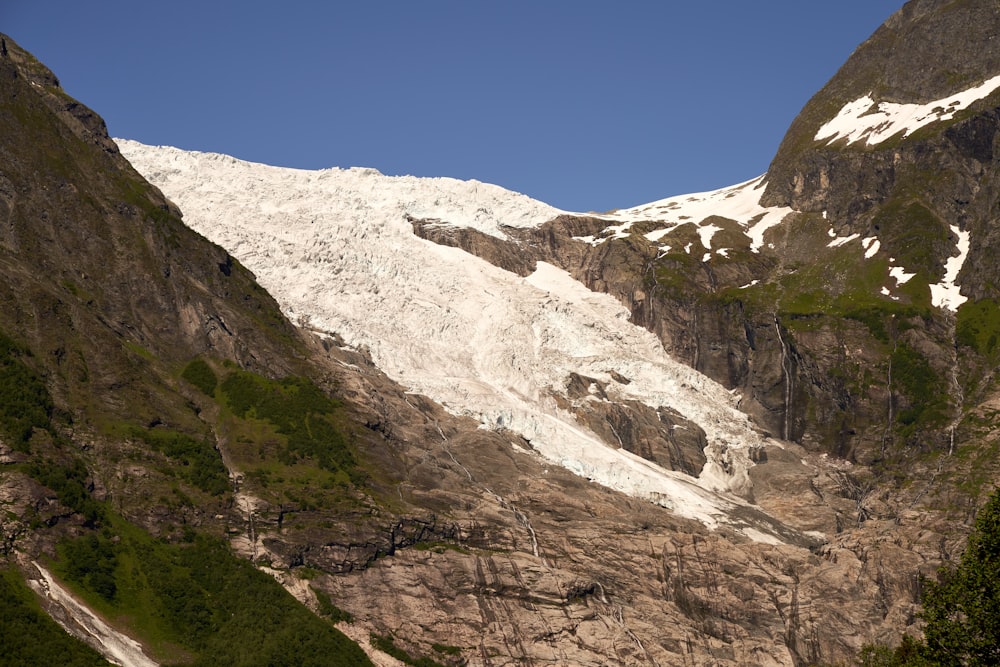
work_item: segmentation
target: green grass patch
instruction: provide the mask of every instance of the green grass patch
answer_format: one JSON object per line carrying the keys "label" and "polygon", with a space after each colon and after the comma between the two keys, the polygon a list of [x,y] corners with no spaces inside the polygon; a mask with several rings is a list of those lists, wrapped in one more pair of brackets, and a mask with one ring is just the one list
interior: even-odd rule
{"label": "green grass patch", "polygon": [[983,299],[975,302],[966,302],[960,306],[957,313],[956,330],[956,339],[959,344],[973,349],[991,361],[996,361],[1000,354],[1000,347],[997,342],[1000,337],[1000,304],[994,299]]}
{"label": "green grass patch", "polygon": [[908,271],[920,274],[927,278],[940,276],[942,263],[937,257],[940,250],[944,247],[950,248],[948,226],[939,219],[934,213],[919,201],[895,198],[886,202],[878,211],[871,223],[874,230],[878,235],[885,250],[897,260],[897,264],[906,267]]}
{"label": "green grass patch", "polygon": [[125,350],[135,356],[147,361],[155,361],[155,355],[143,346],[131,341],[124,341],[123,346]]}

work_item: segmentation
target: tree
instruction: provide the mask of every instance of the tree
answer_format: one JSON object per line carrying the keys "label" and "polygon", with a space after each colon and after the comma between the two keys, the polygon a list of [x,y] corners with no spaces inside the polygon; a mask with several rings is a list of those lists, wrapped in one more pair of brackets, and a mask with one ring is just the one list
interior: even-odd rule
{"label": "tree", "polygon": [[924,580],[921,617],[925,622],[923,641],[905,635],[899,647],[893,649],[880,645],[866,645],[858,657],[858,664],[864,667],[922,667],[934,665],[976,667],[1000,665],[1000,489],[997,489],[979,512],[964,553],[957,566],[939,568],[938,581]]}
{"label": "tree", "polygon": [[938,582],[926,581],[922,601],[924,609],[921,615],[926,622],[924,631],[925,645],[920,652],[933,664],[973,666],[1000,665],[1000,490],[996,490],[979,513],[965,551],[957,567],[940,569]]}

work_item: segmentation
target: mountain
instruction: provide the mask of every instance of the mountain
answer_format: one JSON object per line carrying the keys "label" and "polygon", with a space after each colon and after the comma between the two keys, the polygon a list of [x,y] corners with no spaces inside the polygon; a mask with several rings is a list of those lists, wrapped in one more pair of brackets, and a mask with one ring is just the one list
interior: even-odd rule
{"label": "mountain", "polygon": [[[851,661],[863,644],[918,631],[919,577],[960,552],[975,511],[995,484],[997,330],[995,141],[1000,67],[988,46],[1000,19],[981,2],[911,1],[863,44],[793,123],[766,176],[731,187],[604,214],[564,212],[485,183],[383,176],[371,169],[290,170],[109,138],[98,116],[61,92],[55,76],[5,36],[0,51],[0,222],[0,498],[2,518],[6,647],[40,617],[24,581],[55,620],[123,664],[552,664],[813,664]],[[22,662],[40,662],[24,644],[57,646],[55,639],[16,643]]]}

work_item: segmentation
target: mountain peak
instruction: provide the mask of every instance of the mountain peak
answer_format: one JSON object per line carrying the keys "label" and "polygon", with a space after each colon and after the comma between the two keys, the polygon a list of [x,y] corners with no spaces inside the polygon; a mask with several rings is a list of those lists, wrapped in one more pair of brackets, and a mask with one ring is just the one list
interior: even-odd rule
{"label": "mountain peak", "polygon": [[[798,210],[818,211],[824,209],[810,185],[809,166],[830,159],[824,151],[830,137],[822,130],[847,112],[874,124],[865,114],[882,109],[901,109],[917,115],[926,104],[930,113],[939,102],[945,110],[954,95],[974,89],[1000,76],[1000,17],[992,3],[975,0],[911,0],[892,16],[867,40],[859,46],[826,85],[811,98],[790,126],[768,170],[768,187],[763,201],[764,205],[789,205]],[[928,127],[928,132],[938,132],[977,111],[992,108],[1000,97],[995,85],[964,105],[962,114],[924,114],[941,121]],[[867,186],[866,201],[872,201],[872,188]],[[899,126],[893,135],[905,129]]]}

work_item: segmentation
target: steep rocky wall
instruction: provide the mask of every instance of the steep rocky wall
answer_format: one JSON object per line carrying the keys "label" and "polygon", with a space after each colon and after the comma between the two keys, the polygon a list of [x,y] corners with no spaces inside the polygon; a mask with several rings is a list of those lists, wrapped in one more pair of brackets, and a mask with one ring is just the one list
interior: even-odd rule
{"label": "steep rocky wall", "polygon": [[[732,223],[721,218],[691,221],[650,243],[637,223],[629,233],[588,242],[612,223],[591,217],[561,216],[534,230],[506,230],[510,241],[473,237],[470,230],[433,231],[415,223],[417,234],[463,248],[524,276],[532,268],[526,257],[559,265],[593,290],[611,293],[631,309],[633,321],[656,333],[672,355],[743,395],[744,408],[768,432],[847,459],[866,462],[952,448],[955,429],[965,411],[987,395],[996,367],[1000,329],[1000,266],[994,261],[1000,250],[1000,172],[995,161],[1000,147],[1000,91],[986,96],[954,116],[872,145],[815,139],[818,129],[847,103],[869,94],[878,102],[919,103],[944,99],[1000,73],[1000,57],[991,43],[1000,29],[1000,16],[988,3],[921,0],[909,3],[859,48],[826,87],[813,98],[791,126],[769,170],[760,204],[794,210],[780,225],[769,230],[757,253],[736,243],[723,257],[705,247],[707,261],[698,252],[660,251],[660,247],[701,248],[697,225]],[[945,280],[950,261],[960,254],[960,234],[972,240],[956,282],[966,303],[958,308],[932,300],[932,286]],[[854,236],[869,240],[863,251],[830,241]]]}

